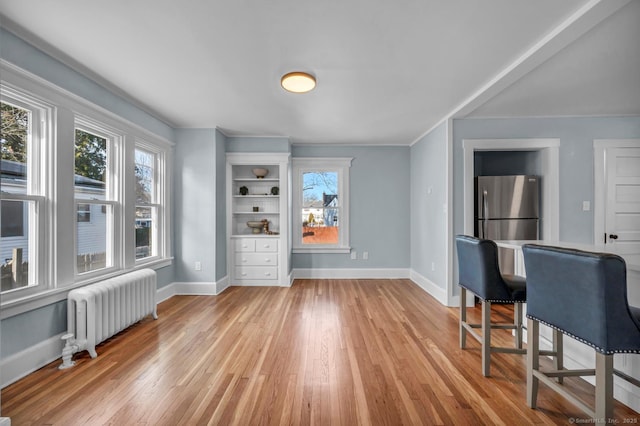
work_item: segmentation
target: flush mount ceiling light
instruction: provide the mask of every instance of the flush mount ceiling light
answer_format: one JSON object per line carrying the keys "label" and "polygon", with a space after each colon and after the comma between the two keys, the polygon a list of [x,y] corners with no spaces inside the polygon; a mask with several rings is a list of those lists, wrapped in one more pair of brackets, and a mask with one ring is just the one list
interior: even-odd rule
{"label": "flush mount ceiling light", "polygon": [[314,76],[310,74],[303,72],[290,72],[281,77],[281,86],[286,90],[290,92],[297,93],[305,93],[310,91],[314,89],[316,85],[316,80]]}

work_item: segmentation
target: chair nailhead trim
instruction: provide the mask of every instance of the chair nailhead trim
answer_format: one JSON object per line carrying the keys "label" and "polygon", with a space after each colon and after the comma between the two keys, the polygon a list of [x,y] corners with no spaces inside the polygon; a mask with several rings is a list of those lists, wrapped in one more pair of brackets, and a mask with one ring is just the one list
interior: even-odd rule
{"label": "chair nailhead trim", "polygon": [[475,295],[477,297],[484,301],[492,303],[502,303],[506,304],[521,303],[526,303],[526,299],[518,300],[520,299],[484,299],[478,295],[476,294],[471,290],[464,286],[459,284],[459,286],[464,288],[468,291]]}
{"label": "chair nailhead trim", "polygon": [[611,350],[607,351],[590,342],[583,339],[579,337],[567,332],[567,331],[546,322],[528,314],[527,313],[526,317],[539,322],[556,330],[560,331],[564,334],[593,348],[597,351],[606,355],[610,355],[616,353],[632,353],[636,354],[640,353],[640,348],[636,349],[619,349]]}

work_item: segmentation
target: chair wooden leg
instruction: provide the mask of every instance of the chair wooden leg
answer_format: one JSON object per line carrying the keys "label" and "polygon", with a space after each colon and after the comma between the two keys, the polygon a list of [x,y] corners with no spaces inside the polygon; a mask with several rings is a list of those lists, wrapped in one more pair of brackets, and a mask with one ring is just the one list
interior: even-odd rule
{"label": "chair wooden leg", "polygon": [[516,302],[514,305],[514,323],[515,329],[514,340],[514,344],[517,349],[522,349],[522,315],[523,311],[522,307],[522,303]]}
{"label": "chair wooden leg", "polygon": [[481,324],[482,332],[482,371],[484,376],[490,376],[490,364],[491,342],[491,326],[490,322],[491,310],[491,303],[483,300],[482,303],[482,326]]}
{"label": "chair wooden leg", "polygon": [[460,287],[461,290],[460,295],[460,330],[459,332],[460,348],[464,349],[466,346],[466,330],[463,324],[466,323],[467,318],[466,297],[466,288]]}
{"label": "chair wooden leg", "polygon": [[537,397],[539,382],[538,378],[534,376],[534,371],[539,370],[539,322],[528,318],[527,323],[528,338],[527,347],[527,356],[526,393],[527,403],[530,408],[536,408],[537,402]]}
{"label": "chair wooden leg", "polygon": [[[554,366],[556,370],[561,370],[564,368],[563,361],[563,334],[561,331],[553,329],[552,341],[553,347],[552,349],[555,354],[554,362]],[[557,382],[561,384],[563,383],[563,379],[562,375],[557,377]]]}
{"label": "chair wooden leg", "polygon": [[596,351],[596,382],[595,391],[596,395],[595,402],[595,411],[596,419],[607,424],[613,417],[614,408],[613,399],[613,355],[606,355]]}

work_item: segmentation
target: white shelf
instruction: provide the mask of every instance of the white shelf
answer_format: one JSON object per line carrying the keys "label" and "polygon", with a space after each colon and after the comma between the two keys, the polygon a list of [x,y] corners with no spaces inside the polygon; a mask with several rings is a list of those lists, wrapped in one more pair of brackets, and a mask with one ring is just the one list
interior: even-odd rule
{"label": "white shelf", "polygon": [[[290,153],[227,153],[227,199],[228,271],[231,285],[276,285],[285,286],[289,285],[289,268],[288,225],[289,221],[288,190],[289,161]],[[238,243],[244,244],[248,247],[254,246],[254,250],[247,251],[258,253],[262,251],[255,240],[268,245],[274,240],[272,247],[278,248],[269,254],[271,260],[269,264],[255,263],[248,264],[238,260]],[[277,234],[254,233],[246,224],[247,221],[260,221],[267,219],[270,231]],[[265,178],[259,179],[252,174],[252,168],[262,168],[270,170]],[[278,191],[278,195],[272,195],[271,190]],[[267,268],[271,274],[263,273]],[[246,195],[239,193],[242,188]],[[252,211],[256,207],[260,211]]]}
{"label": "white shelf", "polygon": [[255,182],[272,182],[277,183],[279,182],[279,178],[268,178],[258,179],[254,177],[252,178],[237,177],[239,178],[233,178],[234,183],[235,182],[250,182],[254,183]]}
{"label": "white shelf", "polygon": [[245,195],[233,195],[234,198],[240,198],[238,199],[249,198],[278,198],[279,196],[280,195],[262,194],[264,195],[258,194],[249,194]]}
{"label": "white shelf", "polygon": [[263,211],[257,212],[246,212],[242,211],[244,212],[233,212],[234,215],[279,215],[279,213],[277,212],[261,212]]}

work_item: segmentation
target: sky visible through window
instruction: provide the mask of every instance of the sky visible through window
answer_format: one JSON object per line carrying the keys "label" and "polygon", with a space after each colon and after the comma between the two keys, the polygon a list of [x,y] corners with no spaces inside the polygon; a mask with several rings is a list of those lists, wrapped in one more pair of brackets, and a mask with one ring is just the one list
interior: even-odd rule
{"label": "sky visible through window", "polygon": [[323,194],[337,194],[338,175],[337,172],[305,172],[303,175],[303,206],[308,207],[312,205],[317,207],[321,206],[323,198]]}

